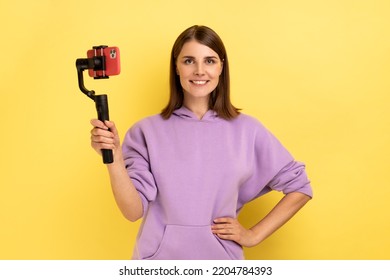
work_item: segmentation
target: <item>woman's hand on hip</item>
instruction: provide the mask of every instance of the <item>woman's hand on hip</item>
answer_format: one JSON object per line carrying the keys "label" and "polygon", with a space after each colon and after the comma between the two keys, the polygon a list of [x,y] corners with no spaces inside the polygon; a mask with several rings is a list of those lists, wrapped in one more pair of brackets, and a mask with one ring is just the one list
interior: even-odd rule
{"label": "woman's hand on hip", "polygon": [[221,217],[223,218],[218,218],[214,220],[214,225],[211,226],[212,232],[222,239],[230,240],[234,241],[242,246],[247,247],[251,247],[257,245],[255,233],[252,230],[244,228],[238,221],[237,219],[228,217]]}

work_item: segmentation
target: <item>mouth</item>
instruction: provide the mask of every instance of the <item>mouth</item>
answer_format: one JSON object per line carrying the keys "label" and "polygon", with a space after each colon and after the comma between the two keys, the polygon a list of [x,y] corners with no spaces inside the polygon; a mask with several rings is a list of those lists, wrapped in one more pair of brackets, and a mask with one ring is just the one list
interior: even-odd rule
{"label": "mouth", "polygon": [[208,81],[208,80],[190,80],[190,82],[196,85],[204,85],[209,82]]}

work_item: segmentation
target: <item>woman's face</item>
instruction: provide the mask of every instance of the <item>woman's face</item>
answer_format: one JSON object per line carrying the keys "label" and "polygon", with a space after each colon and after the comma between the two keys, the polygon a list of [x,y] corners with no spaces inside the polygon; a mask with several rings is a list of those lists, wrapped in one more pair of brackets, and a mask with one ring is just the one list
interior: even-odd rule
{"label": "woman's face", "polygon": [[180,78],[181,85],[183,89],[185,98],[203,98],[208,100],[210,94],[217,86],[219,81],[219,77],[222,72],[223,64],[217,53],[205,45],[201,44],[194,40],[192,40],[184,44],[176,62],[176,70]]}

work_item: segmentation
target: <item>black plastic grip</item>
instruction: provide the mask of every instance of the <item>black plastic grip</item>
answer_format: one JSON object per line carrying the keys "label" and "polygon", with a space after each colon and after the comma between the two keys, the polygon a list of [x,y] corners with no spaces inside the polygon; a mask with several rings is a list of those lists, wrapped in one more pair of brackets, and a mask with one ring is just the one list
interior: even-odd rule
{"label": "black plastic grip", "polygon": [[[98,95],[94,96],[95,103],[98,116],[98,119],[102,121],[109,120],[109,116],[108,101],[107,95]],[[113,163],[113,155],[112,150],[106,149],[102,149],[103,164],[104,163],[106,164]]]}

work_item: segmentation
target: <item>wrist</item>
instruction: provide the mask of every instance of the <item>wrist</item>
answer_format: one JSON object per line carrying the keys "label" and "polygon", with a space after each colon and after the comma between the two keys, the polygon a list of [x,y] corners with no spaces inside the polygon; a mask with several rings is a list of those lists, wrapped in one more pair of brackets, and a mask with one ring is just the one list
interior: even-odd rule
{"label": "wrist", "polygon": [[264,235],[265,232],[261,230],[261,228],[255,226],[249,229],[249,232],[250,230],[252,236],[252,240],[253,246],[255,246],[259,244],[266,239],[267,236]]}
{"label": "wrist", "polygon": [[113,162],[109,164],[106,165],[109,167],[115,167],[119,165],[124,165],[124,162],[122,152],[119,148],[118,150],[113,150]]}

